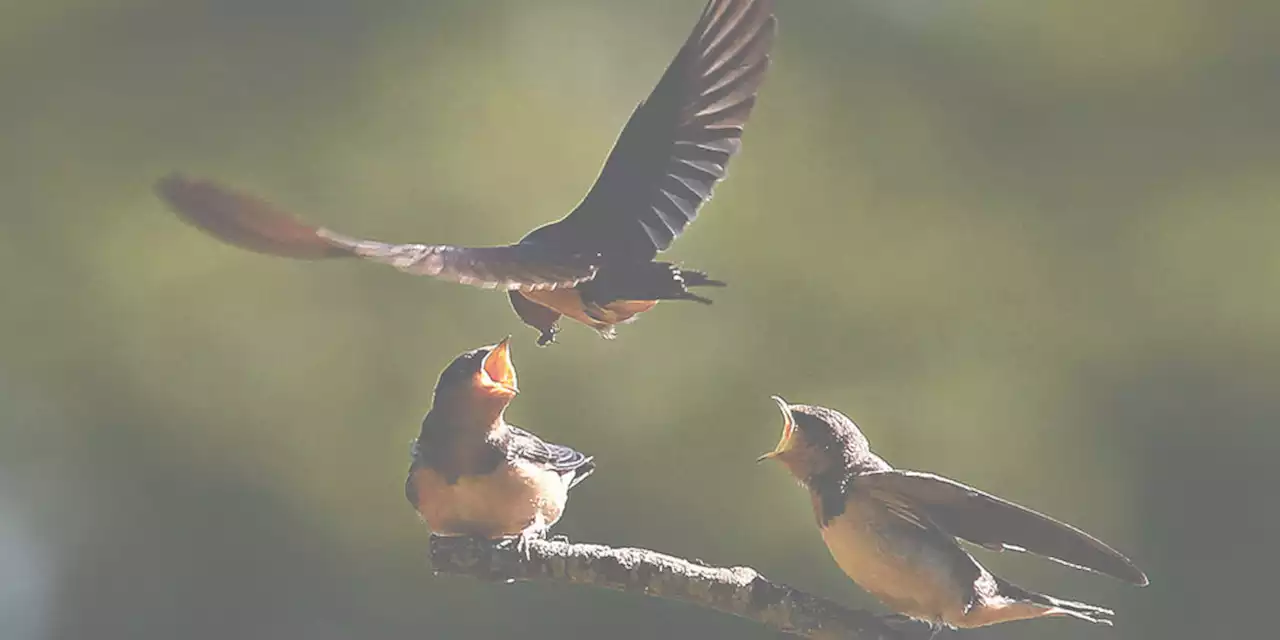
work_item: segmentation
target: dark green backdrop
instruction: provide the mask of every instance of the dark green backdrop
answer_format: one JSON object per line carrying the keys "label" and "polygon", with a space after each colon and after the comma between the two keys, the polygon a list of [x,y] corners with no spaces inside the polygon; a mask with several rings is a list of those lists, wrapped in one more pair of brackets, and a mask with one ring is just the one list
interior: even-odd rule
{"label": "dark green backdrop", "polygon": [[612,593],[522,585],[502,587],[432,576],[425,560],[425,532],[401,494],[408,447],[439,371],[455,353],[513,334],[523,393],[508,414],[514,422],[598,456],[599,473],[580,487],[559,530],[579,539],[648,546],[717,563],[750,563],[773,577],[858,606],[876,606],[835,568],[814,529],[807,499],[780,467],[751,463],[776,442],[780,421],[768,395],[837,407],[852,416],[891,463],[948,474],[1081,525],[1131,555],[1153,579],[1141,590],[1025,557],[981,555],[1016,582],[1118,609],[1115,631],[1066,621],[1014,624],[957,638],[1257,639],[1274,634],[1280,382],[1280,3],[1219,0],[1058,1],[784,0],[774,68],[729,179],[671,255],[732,282],[712,308],[665,304],[607,343],[579,326],[566,327],[557,348],[537,349],[500,294],[398,275],[382,266],[278,261],[222,247],[175,221],[150,194],[152,180],[173,168],[223,178],[355,235],[464,244],[509,241],[576,204],[635,102],[647,93],[697,16],[701,0],[342,2],[335,0],[13,0],[0,8],[0,635],[7,639],[280,639],[772,637],[751,624],[696,609]]}

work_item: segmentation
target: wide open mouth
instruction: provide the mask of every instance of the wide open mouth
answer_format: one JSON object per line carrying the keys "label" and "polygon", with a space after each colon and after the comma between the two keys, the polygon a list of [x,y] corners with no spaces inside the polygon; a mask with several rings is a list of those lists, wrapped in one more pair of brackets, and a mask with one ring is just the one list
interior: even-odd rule
{"label": "wide open mouth", "polygon": [[792,438],[795,428],[793,417],[788,403],[778,395],[772,397],[783,415],[784,423],[782,433],[778,444],[774,450],[757,458],[757,462],[773,458],[790,450],[793,447]]}
{"label": "wide open mouth", "polygon": [[482,386],[500,393],[514,395],[518,393],[516,374],[510,355],[510,335],[492,348],[483,360],[479,374]]}

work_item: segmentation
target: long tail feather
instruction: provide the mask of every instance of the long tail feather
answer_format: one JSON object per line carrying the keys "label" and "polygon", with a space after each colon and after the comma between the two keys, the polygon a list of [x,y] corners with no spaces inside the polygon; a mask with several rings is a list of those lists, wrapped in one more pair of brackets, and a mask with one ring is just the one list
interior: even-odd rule
{"label": "long tail feather", "polygon": [[601,306],[617,300],[651,301],[662,300],[689,300],[710,305],[713,300],[691,292],[688,288],[701,286],[724,287],[726,283],[710,278],[705,272],[683,269],[674,264],[666,262],[650,262],[637,265],[603,267],[594,279],[578,286],[585,302]]}

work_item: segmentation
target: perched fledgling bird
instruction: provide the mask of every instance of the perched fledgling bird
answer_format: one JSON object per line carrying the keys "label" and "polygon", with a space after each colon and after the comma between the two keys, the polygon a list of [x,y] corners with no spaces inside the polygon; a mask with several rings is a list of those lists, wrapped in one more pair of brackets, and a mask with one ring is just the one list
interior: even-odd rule
{"label": "perched fledgling bird", "polygon": [[325,228],[313,227],[261,200],[212,182],[172,175],[157,182],[157,192],[181,218],[224,242],[264,254],[301,259],[356,257],[384,263],[411,274],[426,275],[481,287],[507,289],[514,312],[527,324],[540,331],[538,345],[553,343],[561,315],[596,329],[605,338],[614,338],[616,325],[626,323],[663,300],[690,300],[708,304],[712,301],[690,291],[691,287],[725,285],[701,272],[654,260],[693,220],[725,173],[730,158],[739,150],[742,134],[770,61],[768,56],[776,29],[773,0],[710,0],[694,29],[648,98],[634,110],[590,191],[571,213],[558,221],[536,228],[515,245],[484,247],[388,243],[354,238]]}
{"label": "perched fledgling bird", "polygon": [[504,411],[518,391],[508,338],[497,344],[460,354],[440,375],[433,403],[412,446],[412,461],[406,482],[406,496],[434,534],[443,536],[518,537],[518,547],[527,551],[528,539],[544,537],[548,529],[558,521],[565,508],[568,491],[594,471],[593,459],[569,447],[548,443],[528,432],[505,422]]}
{"label": "perched fledgling bird", "polygon": [[778,459],[809,491],[821,534],[837,564],[852,580],[896,611],[931,625],[935,634],[943,627],[970,628],[1023,619],[1064,616],[1110,625],[1111,610],[1028,591],[990,573],[958,544],[957,537],[989,549],[1032,552],[1077,568],[1100,572],[1143,587],[1149,579],[1129,560],[1099,540],[1071,526],[979,490],[934,474],[897,470],[871,451],[867,439],[850,419],[837,411],[812,405],[793,405],[773,396],[785,419],[782,436],[775,450],[757,459]]}

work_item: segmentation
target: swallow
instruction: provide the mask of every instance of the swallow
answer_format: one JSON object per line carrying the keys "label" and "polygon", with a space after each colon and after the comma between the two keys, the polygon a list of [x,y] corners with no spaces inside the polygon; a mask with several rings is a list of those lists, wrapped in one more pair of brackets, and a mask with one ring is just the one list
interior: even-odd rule
{"label": "swallow", "polygon": [[540,347],[555,341],[560,317],[576,320],[612,340],[619,324],[628,323],[663,300],[711,301],[690,288],[726,286],[706,273],[655,260],[693,220],[725,173],[729,160],[740,148],[743,131],[770,63],[769,53],[776,29],[773,0],[710,0],[693,30],[647,99],[640,103],[621,132],[594,185],[576,207],[562,219],[536,228],[513,245],[482,247],[389,243],[355,238],[323,227],[313,226],[259,198],[207,180],[172,174],[156,182],[156,192],[180,218],[226,243],[260,253],[297,259],[360,258],[393,266],[398,270],[486,288],[507,290],[512,307],[524,323],[538,330]]}
{"label": "swallow", "polygon": [[938,475],[895,469],[870,450],[868,441],[853,421],[839,412],[819,406],[791,404],[774,395],[785,422],[777,448],[757,460],[777,459],[808,489],[822,537],[838,566],[856,583],[895,611],[928,624],[935,634],[943,628],[971,628],[1024,619],[1066,616],[1110,626],[1111,610],[1028,591],[992,574],[958,544],[960,538],[988,549],[1031,552],[1076,568],[1105,574],[1139,586],[1148,585],[1148,577],[1123,555],[1081,530],[988,493]]}
{"label": "swallow", "polygon": [[529,540],[543,537],[563,514],[569,491],[594,471],[594,459],[566,446],[549,443],[505,421],[505,409],[518,392],[516,373],[510,356],[510,337],[497,344],[468,351],[455,358],[442,372],[435,388],[433,404],[422,422],[420,433],[411,446],[411,462],[405,487],[406,496],[433,534],[444,536],[473,536],[493,539],[514,537],[526,554]]}

